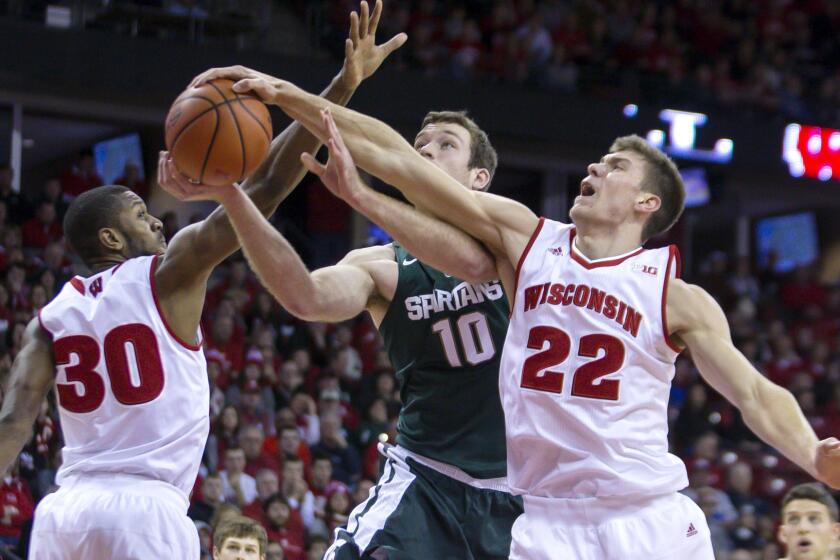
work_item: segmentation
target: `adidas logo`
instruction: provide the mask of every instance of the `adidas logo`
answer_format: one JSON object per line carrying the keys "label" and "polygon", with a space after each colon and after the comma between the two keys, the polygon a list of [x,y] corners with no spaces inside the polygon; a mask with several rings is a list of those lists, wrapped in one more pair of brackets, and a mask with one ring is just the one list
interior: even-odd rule
{"label": "adidas logo", "polygon": [[693,523],[690,523],[687,530],[686,534],[686,538],[694,536],[699,533],[698,532],[694,526]]}
{"label": "adidas logo", "polygon": [[556,247],[554,248],[550,248],[549,247],[548,252],[555,256],[561,256],[563,255],[563,251],[562,247]]}

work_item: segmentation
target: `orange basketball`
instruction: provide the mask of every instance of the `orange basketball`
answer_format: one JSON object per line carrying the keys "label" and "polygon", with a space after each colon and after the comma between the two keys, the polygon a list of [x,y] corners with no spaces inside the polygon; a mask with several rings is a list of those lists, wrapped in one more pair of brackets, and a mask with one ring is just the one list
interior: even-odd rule
{"label": "orange basketball", "polygon": [[198,87],[187,89],[175,100],[167,116],[165,128],[166,145],[178,169],[185,175],[196,182],[216,186],[239,182],[249,176],[266,157],[272,138],[272,125],[268,109],[258,98],[250,94],[239,94],[231,90],[234,82],[224,79],[210,81]]}

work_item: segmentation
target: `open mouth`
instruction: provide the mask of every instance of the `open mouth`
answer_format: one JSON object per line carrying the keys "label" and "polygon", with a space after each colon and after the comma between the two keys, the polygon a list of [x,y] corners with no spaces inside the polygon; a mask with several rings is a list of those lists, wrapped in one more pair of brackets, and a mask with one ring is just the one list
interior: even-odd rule
{"label": "open mouth", "polygon": [[581,196],[591,196],[595,194],[595,190],[585,179],[581,184],[581,190],[580,192]]}
{"label": "open mouth", "polygon": [[813,545],[812,540],[804,538],[797,541],[796,545],[797,549],[802,551],[806,551],[810,550]]}

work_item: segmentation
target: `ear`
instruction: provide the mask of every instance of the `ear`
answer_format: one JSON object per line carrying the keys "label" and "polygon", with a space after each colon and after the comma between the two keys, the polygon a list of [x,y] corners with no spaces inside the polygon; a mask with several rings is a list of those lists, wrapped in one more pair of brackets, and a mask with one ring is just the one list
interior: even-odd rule
{"label": "ear", "polygon": [[662,202],[660,197],[648,192],[642,191],[637,195],[634,207],[637,212],[649,214],[653,214],[661,208]]}
{"label": "ear", "polygon": [[98,238],[103,247],[110,252],[121,252],[125,246],[125,241],[120,233],[114,228],[101,228],[98,233]]}
{"label": "ear", "polygon": [[491,176],[489,170],[482,168],[476,168],[469,171],[471,177],[470,188],[473,190],[485,190],[490,181]]}
{"label": "ear", "polygon": [[784,524],[780,524],[777,530],[777,538],[779,542],[785,545],[788,545],[787,541],[785,529],[786,526]]}

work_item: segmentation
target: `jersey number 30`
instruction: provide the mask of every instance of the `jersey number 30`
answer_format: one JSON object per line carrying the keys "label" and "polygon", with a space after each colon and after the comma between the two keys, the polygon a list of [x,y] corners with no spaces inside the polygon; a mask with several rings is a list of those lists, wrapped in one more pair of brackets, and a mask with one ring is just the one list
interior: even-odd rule
{"label": "jersey number 30", "polygon": [[[117,401],[124,405],[137,405],[152,401],[160,395],[164,386],[164,375],[157,340],[153,331],[147,325],[136,323],[117,326],[106,334],[103,346],[104,364],[113,394]],[[65,366],[65,376],[68,383],[56,383],[60,405],[66,410],[76,413],[88,413],[97,409],[105,400],[105,386],[103,376],[94,369],[99,365],[101,353],[96,339],[81,334],[57,339],[54,343],[55,366]],[[131,345],[136,378],[133,379],[127,348]]]}
{"label": "jersey number 30", "polygon": [[[620,339],[604,334],[590,334],[580,337],[578,355],[596,359],[602,350],[604,355],[597,359],[586,363],[577,368],[573,375],[571,395],[579,397],[604,400],[618,400],[620,381],[615,379],[599,379],[618,370],[624,365],[625,349]],[[527,345],[529,349],[541,351],[527,358],[524,362],[520,387],[555,393],[562,393],[563,387],[564,373],[547,369],[566,361],[572,349],[571,339],[567,333],[557,328],[548,326],[536,326],[530,330]],[[545,369],[544,375],[538,375]],[[547,342],[548,347],[542,350]]]}

